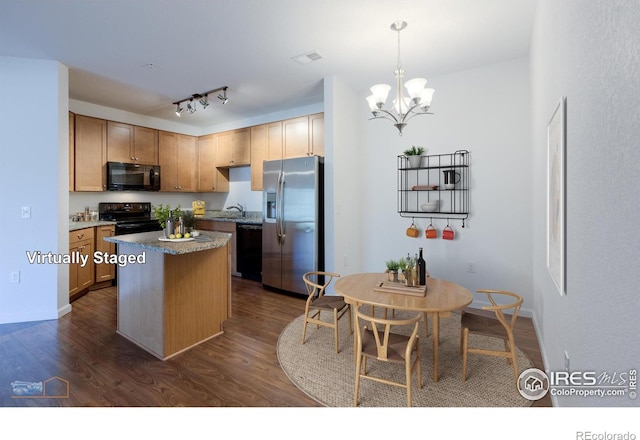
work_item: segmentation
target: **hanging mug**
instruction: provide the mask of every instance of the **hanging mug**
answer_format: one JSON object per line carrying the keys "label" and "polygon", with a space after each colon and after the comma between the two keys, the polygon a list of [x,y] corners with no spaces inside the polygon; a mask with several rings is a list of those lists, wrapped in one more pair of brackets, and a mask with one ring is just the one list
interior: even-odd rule
{"label": "hanging mug", "polygon": [[443,230],[442,235],[442,239],[449,240],[453,240],[454,238],[454,231],[448,224]]}
{"label": "hanging mug", "polygon": [[456,172],[453,170],[445,170],[443,171],[444,177],[444,185],[445,189],[454,189],[456,184],[460,181],[460,174]]}
{"label": "hanging mug", "polygon": [[419,231],[415,224],[412,222],[411,226],[406,230],[406,235],[413,238],[417,238],[419,235]]}
{"label": "hanging mug", "polygon": [[426,228],[425,233],[425,235],[427,239],[433,239],[437,238],[437,229],[431,224]]}

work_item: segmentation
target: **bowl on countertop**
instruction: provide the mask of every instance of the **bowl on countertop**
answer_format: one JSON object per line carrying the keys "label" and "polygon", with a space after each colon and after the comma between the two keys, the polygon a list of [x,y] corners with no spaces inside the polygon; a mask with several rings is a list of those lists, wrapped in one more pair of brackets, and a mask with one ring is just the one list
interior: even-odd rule
{"label": "bowl on countertop", "polygon": [[436,201],[432,201],[421,204],[421,207],[422,211],[427,212],[433,212],[437,210],[438,206],[439,200],[434,200]]}

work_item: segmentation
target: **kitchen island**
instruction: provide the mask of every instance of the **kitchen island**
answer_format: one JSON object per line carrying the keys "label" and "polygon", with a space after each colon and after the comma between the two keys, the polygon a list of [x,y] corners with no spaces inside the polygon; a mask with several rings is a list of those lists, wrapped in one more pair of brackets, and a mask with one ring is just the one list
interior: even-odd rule
{"label": "kitchen island", "polygon": [[206,232],[190,241],[160,241],[163,233],[156,231],[135,234],[107,237],[103,239],[117,244],[117,333],[159,358],[165,360],[182,352],[223,332],[223,323],[231,314],[230,233]]}

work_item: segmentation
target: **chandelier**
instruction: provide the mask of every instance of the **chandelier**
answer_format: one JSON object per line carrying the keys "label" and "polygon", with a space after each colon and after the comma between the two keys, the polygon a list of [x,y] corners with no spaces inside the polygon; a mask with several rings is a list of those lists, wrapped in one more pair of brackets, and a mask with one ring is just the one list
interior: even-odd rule
{"label": "chandelier", "polygon": [[372,119],[387,119],[393,122],[395,127],[399,130],[400,137],[402,135],[403,128],[407,125],[407,121],[415,116],[425,114],[433,114],[428,112],[431,104],[434,89],[430,88],[426,88],[427,80],[423,78],[415,78],[407,81],[404,85],[406,87],[408,96],[403,93],[403,85],[404,71],[402,67],[400,56],[400,32],[407,27],[406,21],[396,21],[390,25],[392,30],[397,31],[398,35],[398,59],[397,68],[394,73],[396,80],[396,96],[390,109],[385,108],[386,102],[391,86],[384,84],[379,84],[375,85],[370,88],[372,95],[368,96],[367,100],[373,115]]}
{"label": "chandelier", "polygon": [[222,104],[226,104],[228,100],[226,92],[227,92],[228,87],[226,86],[215,89],[211,90],[207,92],[199,93],[194,94],[189,97],[172,103],[177,106],[175,113],[179,118],[184,110],[182,103],[187,102],[186,108],[188,113],[193,113],[197,110],[196,106],[198,101],[204,110],[209,106],[208,95],[212,93],[219,92],[223,92],[217,96],[220,101],[222,101]]}

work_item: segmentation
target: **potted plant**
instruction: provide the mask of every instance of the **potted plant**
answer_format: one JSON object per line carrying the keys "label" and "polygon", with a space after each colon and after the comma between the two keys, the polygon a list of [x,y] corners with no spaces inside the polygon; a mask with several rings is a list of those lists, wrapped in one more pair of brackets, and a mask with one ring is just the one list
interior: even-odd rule
{"label": "potted plant", "polygon": [[398,261],[392,259],[385,262],[387,269],[386,271],[388,274],[389,281],[394,281],[394,282],[398,281],[398,273],[399,265]]}
{"label": "potted plant", "polygon": [[185,230],[185,232],[191,233],[194,230],[195,226],[195,218],[192,210],[186,210],[182,212],[182,218]]}
{"label": "potted plant", "polygon": [[413,146],[410,148],[405,150],[403,153],[407,158],[410,168],[419,168],[421,164],[422,159],[422,155],[424,152],[424,147],[419,147]]}
{"label": "potted plant", "polygon": [[175,232],[172,230],[174,229],[175,221],[182,213],[182,211],[179,204],[176,208],[172,209],[168,204],[164,206],[160,204],[157,206],[152,206],[154,214],[154,218],[158,221],[160,225],[165,231],[165,236],[168,237]]}
{"label": "potted plant", "polygon": [[405,281],[405,272],[407,268],[407,264],[408,264],[407,260],[405,257],[401,257],[398,261],[398,280],[401,282]]}

